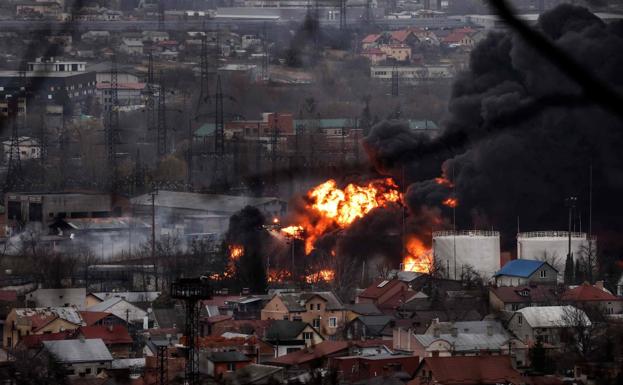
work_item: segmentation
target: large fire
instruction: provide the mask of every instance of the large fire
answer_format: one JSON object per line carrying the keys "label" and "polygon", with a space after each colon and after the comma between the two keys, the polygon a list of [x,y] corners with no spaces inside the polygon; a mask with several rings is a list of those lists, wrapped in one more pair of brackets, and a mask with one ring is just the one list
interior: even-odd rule
{"label": "large fire", "polygon": [[447,198],[441,203],[444,205],[451,208],[456,208],[458,205],[458,200],[455,198]]}
{"label": "large fire", "polygon": [[391,178],[375,180],[363,185],[348,184],[343,190],[339,188],[335,180],[329,180],[315,187],[307,193],[308,202],[307,209],[316,214],[317,219],[313,221],[305,221],[301,224],[305,234],[305,251],[307,255],[313,250],[315,241],[328,230],[335,227],[340,228],[346,228],[357,219],[362,218],[372,210],[379,207],[384,207],[390,204],[400,202],[401,196],[397,186]]}
{"label": "large fire", "polygon": [[322,281],[328,282],[332,281],[335,277],[335,273],[333,270],[329,269],[323,269],[321,270],[316,272],[308,275],[305,277],[307,283],[311,284],[318,283]]}
{"label": "large fire", "polygon": [[407,240],[406,245],[406,251],[407,255],[404,257],[403,264],[403,270],[408,271],[412,271],[424,273],[430,273],[433,266],[433,261],[432,250],[424,245],[421,240],[414,236],[410,236]]}

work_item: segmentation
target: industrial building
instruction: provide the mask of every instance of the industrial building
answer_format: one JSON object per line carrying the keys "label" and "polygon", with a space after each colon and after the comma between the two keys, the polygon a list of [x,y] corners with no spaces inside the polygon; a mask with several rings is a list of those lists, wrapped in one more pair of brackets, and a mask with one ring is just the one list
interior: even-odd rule
{"label": "industrial building", "polygon": [[498,231],[475,230],[455,230],[433,232],[433,252],[435,262],[442,272],[445,277],[451,279],[460,279],[462,274],[471,269],[485,279],[491,277],[500,269],[500,235]]}

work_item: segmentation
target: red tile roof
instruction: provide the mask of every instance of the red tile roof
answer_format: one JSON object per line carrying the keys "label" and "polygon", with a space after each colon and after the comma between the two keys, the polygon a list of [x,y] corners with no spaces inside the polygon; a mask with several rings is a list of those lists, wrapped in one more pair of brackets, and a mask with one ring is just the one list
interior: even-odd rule
{"label": "red tile roof", "polygon": [[350,344],[346,341],[324,341],[310,348],[303,349],[268,361],[268,364],[280,366],[289,366],[305,364],[311,361],[327,357],[342,351],[348,350]]}
{"label": "red tile roof", "polygon": [[622,299],[607,292],[602,289],[589,284],[590,283],[585,282],[585,283],[567,291],[563,293],[562,298],[565,301],[576,301],[580,302],[589,301],[618,301]]}
{"label": "red tile roof", "polygon": [[87,326],[91,326],[98,322],[99,321],[111,315],[112,314],[107,312],[85,311],[81,311],[79,312],[84,321],[86,325]]}
{"label": "red tile roof", "polygon": [[371,34],[367,36],[362,40],[362,43],[373,43],[377,41],[380,36],[379,34]]}
{"label": "red tile roof", "polygon": [[38,334],[33,334],[22,337],[19,343],[23,346],[29,349],[39,348],[42,344],[43,341],[51,341],[71,339],[74,337],[75,330],[66,330],[61,332],[56,333]]}
{"label": "red tile roof", "polygon": [[443,40],[443,42],[449,44],[460,43],[465,37],[469,35],[468,33],[460,32],[453,32],[446,36]]}
{"label": "red tile roof", "polygon": [[397,31],[392,31],[391,34],[392,39],[396,40],[400,42],[404,43],[409,36],[412,32],[413,31],[407,30],[399,30]]}
{"label": "red tile roof", "polygon": [[119,344],[131,344],[133,340],[129,334],[127,329],[122,325],[113,325],[109,326],[90,326],[80,327],[79,332],[87,339],[94,339],[101,338],[106,345]]}
{"label": "red tile roof", "polygon": [[[525,382],[517,371],[512,366],[510,356],[456,356],[452,357],[426,357],[421,365],[427,365],[428,369],[432,371],[432,376],[437,383],[446,384],[457,384],[466,385],[487,384],[506,383],[519,384]],[[417,377],[407,385],[420,385],[420,378]]]}
{"label": "red tile roof", "polygon": [[[374,282],[367,288],[362,292],[357,296],[363,298],[377,299],[392,288],[396,286],[404,283],[398,279],[388,280],[379,279]],[[385,280],[387,283],[381,286],[380,286]]]}
{"label": "red tile roof", "polygon": [[[556,300],[556,294],[553,286],[543,285],[530,286],[526,285],[527,286],[509,287],[491,287],[490,291],[504,303],[514,303],[537,302],[546,302]],[[528,295],[524,296],[519,294],[527,290]]]}

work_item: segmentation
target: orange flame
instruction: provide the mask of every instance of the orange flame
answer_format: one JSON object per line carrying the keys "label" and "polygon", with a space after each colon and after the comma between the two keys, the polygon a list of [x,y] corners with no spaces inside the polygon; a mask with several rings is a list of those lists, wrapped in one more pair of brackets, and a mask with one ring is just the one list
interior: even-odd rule
{"label": "orange flame", "polygon": [[385,207],[392,203],[400,202],[401,197],[397,186],[390,177],[372,181],[365,185],[348,184],[344,189],[338,188],[335,180],[329,180],[317,186],[308,192],[307,196],[310,202],[308,207],[320,217],[313,223],[309,222],[303,224],[307,235],[305,246],[305,251],[308,255],[312,250],[316,240],[329,229],[333,227],[344,228],[348,226],[357,219],[362,218],[372,210],[379,207]]}
{"label": "orange flame", "polygon": [[458,200],[455,198],[447,198],[441,203],[444,205],[451,208],[456,208],[458,205]]}
{"label": "orange flame", "polygon": [[291,274],[289,271],[285,270],[269,269],[267,276],[267,281],[270,283],[276,283],[283,282],[288,279],[291,278]]}
{"label": "orange flame", "polygon": [[329,282],[335,279],[335,273],[333,270],[329,269],[324,269],[306,276],[305,278],[307,283],[311,284],[316,283],[318,283],[322,281]]}
{"label": "orange flame", "polygon": [[435,182],[440,185],[446,186],[451,188],[454,186],[452,182],[448,179],[444,177],[437,177],[436,179],[435,177]]}
{"label": "orange flame", "polygon": [[302,226],[293,225],[291,226],[285,227],[280,229],[280,230],[285,236],[298,239],[303,239],[303,235],[304,229]]}
{"label": "orange flame", "polygon": [[229,255],[230,259],[234,261],[239,259],[244,253],[244,247],[240,245],[230,245],[228,246],[229,250]]}
{"label": "orange flame", "polygon": [[412,236],[407,240],[406,249],[407,254],[403,260],[403,271],[411,271],[425,273],[430,273],[433,265],[433,257],[431,249],[426,247],[423,242],[414,236]]}

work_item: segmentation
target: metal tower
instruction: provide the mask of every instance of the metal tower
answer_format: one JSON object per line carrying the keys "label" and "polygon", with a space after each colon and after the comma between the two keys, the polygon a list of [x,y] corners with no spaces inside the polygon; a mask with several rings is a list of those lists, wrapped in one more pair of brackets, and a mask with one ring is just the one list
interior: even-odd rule
{"label": "metal tower", "polygon": [[207,32],[204,31],[201,43],[200,66],[200,90],[196,113],[200,113],[199,112],[200,107],[204,104],[208,104],[210,99],[209,89],[208,72],[209,66],[208,59],[207,36]]}
{"label": "metal tower", "polygon": [[157,365],[158,381],[158,385],[167,385],[169,381],[168,376],[168,342],[164,342],[156,341],[155,343],[157,350]]}
{"label": "metal tower", "polygon": [[199,382],[197,381],[198,363],[198,355],[196,351],[196,345],[199,329],[200,301],[204,299],[210,299],[212,296],[211,289],[206,277],[199,278],[182,278],[171,284],[171,291],[170,289],[171,298],[184,301],[186,314],[185,325],[185,334],[186,364],[185,377],[187,385],[195,385]]}
{"label": "metal tower", "polygon": [[18,111],[18,98],[15,94],[7,98],[8,116],[9,122],[11,126],[11,132],[8,164],[5,183],[4,185],[3,192],[7,192],[19,186],[19,185],[22,180],[21,165],[19,147],[19,134]]}
{"label": "metal tower", "polygon": [[108,109],[107,120],[105,126],[105,138],[106,154],[109,177],[108,185],[114,191],[117,187],[117,176],[116,147],[119,137],[119,118],[118,83],[118,73],[116,57],[113,55],[110,73],[110,87],[109,91],[110,101],[108,105]]}
{"label": "metal tower", "polygon": [[160,31],[164,31],[165,27],[165,13],[164,0],[159,0],[158,5],[158,28]]}
{"label": "metal tower", "polygon": [[215,97],[215,113],[214,152],[214,172],[212,176],[212,188],[219,190],[225,189],[227,185],[226,167],[224,159],[225,151],[224,118],[224,95],[222,91],[222,87],[220,75],[217,78],[217,83]]}
{"label": "metal tower", "polygon": [[157,154],[159,160],[163,159],[167,154],[167,134],[166,111],[166,89],[164,85],[163,75],[161,71],[159,75],[160,80],[158,98],[157,123]]}
{"label": "metal tower", "polygon": [[147,93],[146,98],[146,111],[147,115],[146,119],[147,123],[147,130],[156,130],[155,105],[155,101],[156,89],[154,67],[153,57],[152,52],[149,52],[148,59],[148,68],[146,89]]}
{"label": "metal tower", "polygon": [[347,13],[346,15],[347,9],[347,5],[346,7],[347,0],[339,0],[339,18],[340,16],[339,22],[339,26],[340,30],[346,30],[347,28],[347,17],[346,19]]}

